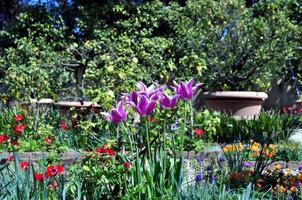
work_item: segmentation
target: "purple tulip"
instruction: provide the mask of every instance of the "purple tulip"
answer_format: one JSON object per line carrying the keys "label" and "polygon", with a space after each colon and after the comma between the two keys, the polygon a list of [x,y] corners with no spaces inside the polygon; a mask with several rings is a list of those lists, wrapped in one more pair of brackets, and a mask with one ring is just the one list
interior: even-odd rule
{"label": "purple tulip", "polygon": [[161,106],[167,109],[170,109],[176,106],[177,102],[180,97],[181,96],[177,94],[177,95],[170,96],[164,93],[163,93],[160,98],[159,102]]}
{"label": "purple tulip", "polygon": [[148,87],[141,81],[136,84],[139,90],[138,91],[134,91],[129,94],[127,93],[123,93],[121,99],[121,100],[125,100],[127,102],[134,102],[136,105],[138,102],[138,96],[140,95],[144,95],[148,98],[152,99],[153,100],[157,100],[163,91],[166,87],[166,85],[163,85],[158,88],[157,89],[153,83],[152,85]]}
{"label": "purple tulip", "polygon": [[147,116],[151,114],[155,107],[156,103],[156,94],[154,94],[149,98],[146,96],[142,94],[139,94],[137,98],[137,103],[136,103],[133,101],[129,101],[128,104],[133,107],[136,111],[138,113],[142,116]]}
{"label": "purple tulip", "polygon": [[250,162],[246,161],[243,163],[244,168],[245,167],[251,167],[252,165]]}
{"label": "purple tulip", "polygon": [[119,102],[116,108],[112,108],[110,112],[111,113],[105,113],[103,112],[100,114],[104,115],[106,120],[111,122],[116,123],[123,121],[125,121],[127,117],[127,112],[124,110],[123,101],[119,101]]}
{"label": "purple tulip", "polygon": [[301,171],[302,171],[302,165],[301,163],[298,167],[298,170]]}
{"label": "purple tulip", "polygon": [[201,83],[196,84],[193,88],[193,79],[190,80],[186,82],[180,82],[180,84],[179,84],[174,81],[174,87],[171,87],[174,89],[175,93],[180,95],[180,98],[185,100],[186,99],[191,99],[193,95],[196,91],[199,88],[203,86],[203,84]]}
{"label": "purple tulip", "polygon": [[154,97],[154,94],[158,94],[155,97],[158,97],[159,93],[160,95],[166,87],[166,85],[163,85],[158,88],[153,84],[151,86],[147,87],[143,82],[139,81],[140,82],[136,82],[138,83],[136,84],[139,90],[138,93],[143,94],[150,98],[153,96]]}

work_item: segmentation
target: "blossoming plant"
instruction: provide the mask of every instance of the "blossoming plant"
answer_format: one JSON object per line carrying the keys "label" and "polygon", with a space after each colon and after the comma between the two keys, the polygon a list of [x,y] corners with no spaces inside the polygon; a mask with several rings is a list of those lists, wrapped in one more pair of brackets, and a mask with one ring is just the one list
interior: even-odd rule
{"label": "blossoming plant", "polygon": [[57,195],[63,191],[58,192],[59,189],[64,190],[64,175],[65,171],[63,166],[61,164],[53,165],[46,165],[45,161],[42,160],[41,164],[36,163],[34,164],[29,161],[19,160],[17,154],[14,154],[14,156],[10,156],[6,158],[1,158],[0,169],[1,178],[0,185],[0,199],[39,199],[43,200],[50,199],[59,199],[61,195]]}
{"label": "blossoming plant", "polygon": [[[108,113],[101,113],[107,121],[111,122],[116,127],[117,147],[119,150],[123,141],[123,136],[127,135],[127,141],[130,143],[131,151],[135,152],[134,146],[139,150],[139,154],[143,154],[147,153],[148,157],[151,158],[151,146],[162,139],[169,131],[178,129],[181,119],[183,127],[181,127],[182,132],[194,133],[193,126],[193,115],[187,116],[187,106],[186,100],[190,104],[194,94],[203,84],[197,84],[193,87],[193,79],[186,82],[174,82],[173,86],[171,87],[172,91],[165,85],[160,86],[158,87],[154,84],[148,87],[144,83],[140,82],[137,83],[138,90],[128,93],[123,94],[118,103],[116,108],[112,108]],[[180,114],[177,106],[178,102],[184,103],[184,110],[181,117],[179,119],[176,113]],[[170,129],[166,127],[168,124],[176,125]],[[158,118],[154,118],[153,116],[158,116]],[[121,130],[124,134],[120,134]]]}
{"label": "blossoming plant", "polygon": [[270,164],[274,162],[275,155],[277,150],[275,145],[271,144],[261,144],[252,140],[248,144],[236,143],[232,144],[228,144],[223,147],[223,151],[226,158],[228,162],[230,173],[230,183],[238,186],[251,181],[254,182],[258,179],[264,174],[266,169]]}

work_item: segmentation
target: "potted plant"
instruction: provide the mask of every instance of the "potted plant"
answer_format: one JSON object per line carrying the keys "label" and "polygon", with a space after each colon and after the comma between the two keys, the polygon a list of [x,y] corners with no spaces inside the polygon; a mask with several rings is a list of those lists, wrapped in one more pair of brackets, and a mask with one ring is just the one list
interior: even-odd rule
{"label": "potted plant", "polygon": [[[267,11],[265,4],[260,3],[249,9],[245,9],[242,3],[237,2],[236,7],[230,3],[225,3],[221,8],[221,12],[223,17],[219,18],[210,17],[206,29],[205,38],[198,38],[198,42],[202,44],[201,50],[205,55],[207,68],[202,74],[209,91],[201,95],[202,100],[208,108],[230,113],[237,117],[253,116],[260,112],[262,103],[268,96],[264,91],[268,90],[273,79],[288,71],[288,67],[284,61],[287,56],[282,49],[283,47],[289,51],[294,50],[296,43],[280,43],[276,41],[286,41],[287,34],[278,31],[280,27],[277,24],[282,22],[283,17],[287,17],[285,13],[280,13],[276,10],[271,10]],[[295,26],[291,26],[290,20],[284,27],[284,29],[296,35]],[[209,13],[210,16],[215,16],[215,13]]]}

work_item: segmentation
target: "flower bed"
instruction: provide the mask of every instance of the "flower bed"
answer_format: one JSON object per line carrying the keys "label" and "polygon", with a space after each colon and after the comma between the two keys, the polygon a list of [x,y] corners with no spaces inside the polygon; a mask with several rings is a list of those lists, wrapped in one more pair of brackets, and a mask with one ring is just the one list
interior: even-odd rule
{"label": "flower bed", "polygon": [[[282,116],[278,114],[261,114],[257,119],[238,121],[215,113],[211,114],[207,111],[195,112],[192,106],[193,95],[202,84],[193,85],[193,80],[185,82],[175,82],[171,89],[164,85],[160,86],[154,84],[148,87],[140,81],[137,85],[138,90],[122,95],[116,106],[108,112],[94,113],[86,115],[71,109],[62,116],[57,110],[50,108],[35,110],[24,110],[16,108],[2,112],[7,117],[0,119],[0,125],[3,131],[0,138],[0,145],[1,151],[10,152],[19,152],[19,157],[12,153],[1,153],[2,172],[7,178],[1,183],[13,198],[13,191],[27,195],[27,191],[33,196],[43,194],[52,198],[58,198],[63,195],[67,198],[74,198],[79,195],[83,195],[88,199],[114,199],[123,197],[127,199],[133,197],[138,199],[159,198],[163,196],[171,196],[177,199],[188,198],[202,194],[209,190],[213,198],[224,192],[231,196],[240,195],[243,189],[246,196],[250,190],[265,196],[282,197],[287,195],[296,198],[300,195],[300,172],[298,162],[290,162],[291,158],[295,158],[295,148],[290,152],[275,141],[286,140],[298,124],[295,118]],[[22,180],[20,183],[27,183],[23,187],[10,184],[15,181],[19,174]],[[229,143],[212,144],[222,139],[220,133],[224,133]],[[284,171],[290,169],[297,174],[283,177]],[[242,142],[238,142],[236,131],[240,131]],[[277,176],[281,179],[276,182],[272,182]],[[249,130],[253,130],[255,134],[249,134]],[[287,128],[272,127],[281,125]],[[261,136],[259,130],[266,133]],[[276,136],[278,131],[284,134]]]}

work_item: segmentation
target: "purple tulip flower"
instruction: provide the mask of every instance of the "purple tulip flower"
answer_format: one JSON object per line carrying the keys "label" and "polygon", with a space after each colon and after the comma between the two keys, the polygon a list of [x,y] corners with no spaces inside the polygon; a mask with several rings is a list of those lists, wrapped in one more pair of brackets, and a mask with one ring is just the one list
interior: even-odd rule
{"label": "purple tulip flower", "polygon": [[250,162],[246,161],[243,163],[244,168],[245,167],[251,167],[252,165]]}
{"label": "purple tulip flower", "polygon": [[[163,85],[158,88],[153,84],[151,86],[147,87],[143,82],[139,81],[140,82],[136,82],[138,83],[136,84],[139,90],[138,92],[141,94],[143,94],[150,98],[153,96],[154,97],[157,97],[158,99],[158,95],[161,94],[166,87],[166,85]],[[155,96],[154,95],[154,94],[158,94]]]}
{"label": "purple tulip flower", "polygon": [[152,85],[148,87],[141,81],[136,84],[139,90],[138,91],[134,91],[129,94],[127,93],[123,93],[121,99],[121,100],[125,100],[127,102],[134,102],[136,105],[138,102],[138,96],[140,95],[144,95],[153,100],[157,100],[163,91],[166,87],[166,85],[163,85],[158,88],[157,89],[153,83]]}
{"label": "purple tulip flower", "polygon": [[175,93],[180,95],[180,98],[185,100],[186,99],[191,99],[193,95],[196,91],[199,88],[203,86],[203,83],[200,83],[196,84],[193,88],[193,79],[190,80],[186,82],[180,82],[180,84],[179,84],[174,81],[174,87],[171,87],[174,89]]}
{"label": "purple tulip flower", "polygon": [[177,102],[180,97],[181,96],[177,94],[177,95],[170,96],[164,93],[162,93],[159,101],[160,104],[163,108],[170,109],[176,106]]}
{"label": "purple tulip flower", "polygon": [[106,120],[111,122],[116,123],[123,121],[125,121],[127,117],[127,112],[124,110],[123,101],[119,101],[119,102],[116,108],[112,108],[110,112],[111,113],[105,113],[103,112],[100,114],[104,115]]}
{"label": "purple tulip flower", "polygon": [[151,114],[155,107],[156,103],[156,94],[154,94],[149,98],[146,96],[142,94],[139,94],[137,98],[137,103],[136,103],[133,101],[128,101],[128,104],[133,107],[136,111],[138,113],[142,116],[147,116]]}

